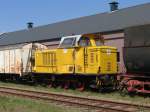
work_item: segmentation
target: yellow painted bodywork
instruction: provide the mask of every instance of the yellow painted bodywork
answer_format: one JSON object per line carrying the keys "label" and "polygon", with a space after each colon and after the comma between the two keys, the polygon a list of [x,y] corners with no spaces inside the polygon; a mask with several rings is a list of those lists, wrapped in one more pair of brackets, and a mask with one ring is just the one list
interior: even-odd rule
{"label": "yellow painted bodywork", "polygon": [[96,46],[93,40],[92,39],[94,38],[90,38],[90,40],[92,44],[92,46],[84,47],[63,48],[60,48],[53,50],[36,51],[35,54],[35,64],[34,71],[37,73],[42,73],[61,74],[75,74],[94,75],[115,74],[117,74],[117,50],[115,47],[105,46]]}

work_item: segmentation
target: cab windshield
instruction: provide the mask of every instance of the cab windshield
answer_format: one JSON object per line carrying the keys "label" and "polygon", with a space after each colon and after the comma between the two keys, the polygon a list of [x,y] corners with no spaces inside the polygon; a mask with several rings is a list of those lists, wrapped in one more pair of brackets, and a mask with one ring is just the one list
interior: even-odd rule
{"label": "cab windshield", "polygon": [[76,44],[75,43],[76,38],[66,38],[66,40],[65,38],[61,44],[60,43],[60,48],[67,48],[72,47]]}

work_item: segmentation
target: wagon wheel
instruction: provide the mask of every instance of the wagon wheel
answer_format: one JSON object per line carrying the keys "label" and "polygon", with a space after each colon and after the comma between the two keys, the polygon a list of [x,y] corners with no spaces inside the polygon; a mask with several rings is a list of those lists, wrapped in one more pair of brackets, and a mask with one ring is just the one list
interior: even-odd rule
{"label": "wagon wheel", "polygon": [[123,80],[120,84],[119,88],[119,92],[121,96],[125,96],[129,93],[127,88],[129,87],[126,85],[129,80]]}
{"label": "wagon wheel", "polygon": [[113,90],[119,90],[119,81],[115,81],[113,86]]}

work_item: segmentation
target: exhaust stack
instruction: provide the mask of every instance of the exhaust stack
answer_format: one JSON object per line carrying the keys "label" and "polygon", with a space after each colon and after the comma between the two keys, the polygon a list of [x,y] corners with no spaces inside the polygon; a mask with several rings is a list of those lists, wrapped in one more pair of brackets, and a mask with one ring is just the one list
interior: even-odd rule
{"label": "exhaust stack", "polygon": [[28,22],[27,24],[27,28],[30,29],[34,28],[33,27],[33,23],[32,22]]}
{"label": "exhaust stack", "polygon": [[118,5],[120,4],[116,1],[113,1],[109,3],[110,7],[110,11],[112,12],[118,10]]}

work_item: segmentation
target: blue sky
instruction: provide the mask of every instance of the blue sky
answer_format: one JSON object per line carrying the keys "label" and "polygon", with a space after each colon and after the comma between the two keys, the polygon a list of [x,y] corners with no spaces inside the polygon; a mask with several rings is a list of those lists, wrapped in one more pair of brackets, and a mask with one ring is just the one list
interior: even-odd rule
{"label": "blue sky", "polygon": [[[53,23],[60,21],[66,20],[79,17],[95,14],[109,11],[109,7],[108,3],[112,0],[0,0],[0,32],[7,32],[14,31],[26,28],[26,23],[30,21],[34,22],[35,26],[43,25]],[[140,4],[146,3],[150,3],[150,0],[118,0],[119,4],[120,3],[119,7],[122,8],[133,6]]]}

